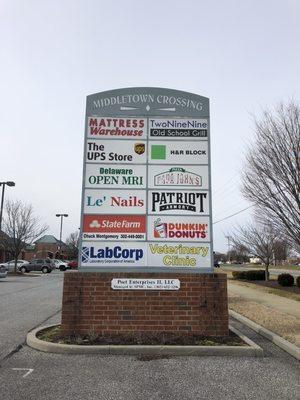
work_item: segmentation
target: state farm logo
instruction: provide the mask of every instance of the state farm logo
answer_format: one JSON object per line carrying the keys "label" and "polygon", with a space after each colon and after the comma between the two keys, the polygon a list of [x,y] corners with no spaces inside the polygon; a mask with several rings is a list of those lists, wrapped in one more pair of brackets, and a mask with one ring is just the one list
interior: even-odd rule
{"label": "state farm logo", "polygon": [[152,197],[152,212],[160,212],[168,210],[183,210],[192,212],[197,213],[204,213],[204,201],[207,197],[207,193],[193,192],[164,192],[158,191],[151,193]]}
{"label": "state farm logo", "polygon": [[207,239],[207,234],[208,224],[203,223],[183,223],[179,222],[175,223],[171,222],[162,222],[160,218],[154,220],[153,232],[154,238],[167,239],[171,238],[188,239]]}
{"label": "state farm logo", "polygon": [[145,135],[145,119],[137,118],[98,118],[94,118],[90,117],[92,118],[88,118],[88,137],[96,136],[107,137],[119,139],[120,137],[127,138],[137,137],[141,137]]}
{"label": "state farm logo", "polygon": [[183,168],[178,167],[174,167],[170,169],[154,176],[154,186],[181,186],[202,187],[202,177],[199,175],[188,171]]}

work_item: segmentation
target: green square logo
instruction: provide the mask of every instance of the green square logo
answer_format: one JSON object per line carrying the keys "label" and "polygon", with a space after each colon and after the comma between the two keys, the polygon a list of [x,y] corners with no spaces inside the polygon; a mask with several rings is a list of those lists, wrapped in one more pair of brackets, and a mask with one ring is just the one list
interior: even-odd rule
{"label": "green square logo", "polygon": [[164,145],[151,145],[151,159],[156,160],[165,160],[166,158],[166,146]]}

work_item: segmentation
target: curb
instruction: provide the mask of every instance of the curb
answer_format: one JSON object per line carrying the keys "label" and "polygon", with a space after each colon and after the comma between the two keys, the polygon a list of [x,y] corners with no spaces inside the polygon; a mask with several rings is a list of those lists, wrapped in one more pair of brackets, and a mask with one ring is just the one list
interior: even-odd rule
{"label": "curb", "polygon": [[271,331],[263,327],[255,322],[232,310],[229,310],[229,315],[258,333],[262,336],[266,338],[279,347],[291,355],[298,360],[300,360],[300,348],[283,338]]}
{"label": "curb", "polygon": [[263,349],[247,337],[241,333],[235,328],[230,326],[229,328],[249,345],[247,347],[241,346],[171,346],[165,345],[159,346],[155,345],[99,345],[91,346],[73,345],[59,344],[40,340],[36,336],[39,331],[53,326],[57,326],[57,324],[37,328],[28,333],[26,341],[27,345],[33,348],[44,352],[66,354],[91,354],[114,355],[158,355],[181,356],[221,356],[254,357],[263,357]]}

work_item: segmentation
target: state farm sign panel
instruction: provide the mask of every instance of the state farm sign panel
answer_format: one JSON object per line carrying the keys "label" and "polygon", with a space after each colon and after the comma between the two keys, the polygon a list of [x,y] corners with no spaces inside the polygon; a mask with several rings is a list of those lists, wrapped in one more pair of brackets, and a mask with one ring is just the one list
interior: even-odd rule
{"label": "state farm sign panel", "polygon": [[[83,174],[79,268],[81,271],[174,272],[187,272],[192,273],[213,272],[212,243],[209,102],[207,98],[190,93],[170,89],[150,88],[128,88],[93,94],[87,97],[83,167]],[[120,288],[124,288],[128,283],[126,279],[126,285],[120,282]]]}

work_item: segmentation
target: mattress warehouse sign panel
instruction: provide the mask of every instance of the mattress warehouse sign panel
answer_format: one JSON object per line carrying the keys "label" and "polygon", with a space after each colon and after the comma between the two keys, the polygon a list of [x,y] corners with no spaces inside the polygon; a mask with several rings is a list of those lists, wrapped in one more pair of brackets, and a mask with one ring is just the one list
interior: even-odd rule
{"label": "mattress warehouse sign panel", "polygon": [[[150,88],[133,88],[110,91],[88,96],[86,114],[82,201],[79,270],[84,271],[129,271],[154,272],[175,271],[196,273],[212,271],[212,239],[209,122],[209,108],[208,99],[197,95],[168,89]],[[118,102],[112,99],[122,99],[122,103]]]}

